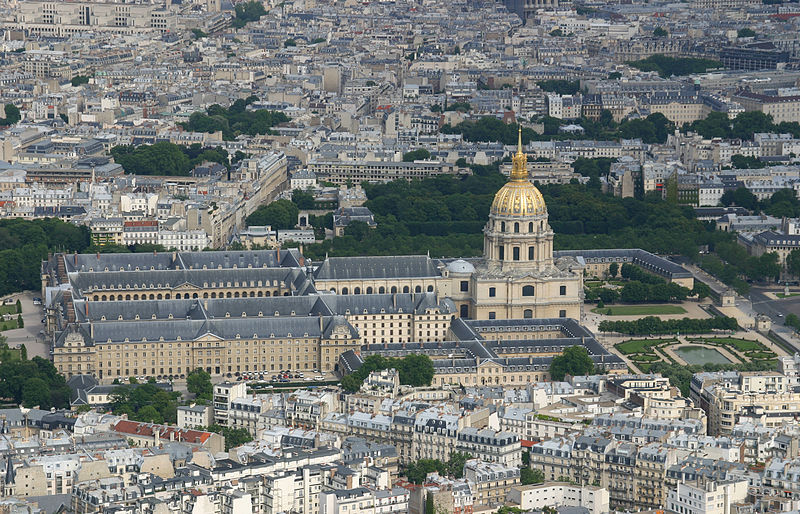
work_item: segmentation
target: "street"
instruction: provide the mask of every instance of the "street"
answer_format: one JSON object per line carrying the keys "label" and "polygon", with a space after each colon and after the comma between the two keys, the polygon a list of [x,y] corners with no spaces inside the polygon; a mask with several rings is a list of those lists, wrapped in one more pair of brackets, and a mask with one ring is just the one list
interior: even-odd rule
{"label": "street", "polygon": [[43,310],[41,305],[33,305],[33,297],[40,294],[29,291],[17,293],[7,296],[16,299],[20,299],[22,307],[22,315],[25,328],[3,331],[2,335],[7,338],[7,344],[11,347],[16,347],[22,344],[26,346],[28,358],[39,356],[50,360],[49,345],[41,338],[36,338],[45,326],[40,322],[44,315]]}

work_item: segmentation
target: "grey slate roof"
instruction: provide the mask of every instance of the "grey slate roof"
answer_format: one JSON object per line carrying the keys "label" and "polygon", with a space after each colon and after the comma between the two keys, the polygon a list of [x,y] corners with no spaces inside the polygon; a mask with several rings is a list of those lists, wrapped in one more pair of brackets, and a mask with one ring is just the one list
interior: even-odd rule
{"label": "grey slate roof", "polygon": [[339,280],[377,278],[414,278],[437,277],[441,275],[433,260],[426,256],[370,256],[366,257],[329,257],[313,272],[316,280]]}
{"label": "grey slate roof", "polygon": [[636,264],[649,271],[668,278],[687,278],[692,277],[691,273],[681,266],[669,260],[641,249],[598,249],[596,250],[574,250],[554,251],[553,254],[554,259],[567,256],[574,257],[582,257],[588,262],[595,260],[610,259],[619,260]]}

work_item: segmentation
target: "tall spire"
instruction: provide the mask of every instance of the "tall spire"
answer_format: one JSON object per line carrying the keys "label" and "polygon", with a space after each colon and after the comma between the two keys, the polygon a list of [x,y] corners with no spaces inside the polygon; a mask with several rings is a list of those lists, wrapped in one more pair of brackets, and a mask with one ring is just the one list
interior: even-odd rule
{"label": "tall spire", "polygon": [[521,125],[519,125],[518,134],[518,151],[512,158],[512,168],[510,178],[513,181],[525,181],[528,179],[527,162],[527,156],[523,151]]}

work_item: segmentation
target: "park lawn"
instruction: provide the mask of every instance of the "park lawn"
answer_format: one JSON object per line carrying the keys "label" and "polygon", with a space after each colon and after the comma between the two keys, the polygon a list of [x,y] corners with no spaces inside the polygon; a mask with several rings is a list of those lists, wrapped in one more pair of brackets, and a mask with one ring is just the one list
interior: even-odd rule
{"label": "park lawn", "polygon": [[800,295],[800,293],[796,292],[790,292],[787,296],[787,294],[780,292],[782,293],[776,293],[776,296],[779,298],[786,298]]}
{"label": "park lawn", "polygon": [[746,340],[735,338],[705,338],[702,340],[707,342],[725,345],[729,345],[742,352],[757,350],[766,350],[766,348],[760,343],[756,341]]}
{"label": "park lawn", "polygon": [[648,353],[652,352],[651,347],[670,341],[675,341],[675,339],[634,339],[618,343],[615,346],[619,351],[626,355],[640,353]]}
{"label": "park lawn", "polygon": [[676,305],[623,305],[619,306],[597,308],[593,308],[592,312],[599,314],[611,316],[646,315],[659,315],[684,314],[687,312],[683,307]]}
{"label": "park lawn", "polygon": [[8,330],[12,330],[18,328],[17,320],[15,319],[10,320],[12,321],[4,321],[0,320],[0,331]]}
{"label": "park lawn", "polygon": [[0,305],[0,315],[5,314],[17,314],[17,312],[16,305]]}

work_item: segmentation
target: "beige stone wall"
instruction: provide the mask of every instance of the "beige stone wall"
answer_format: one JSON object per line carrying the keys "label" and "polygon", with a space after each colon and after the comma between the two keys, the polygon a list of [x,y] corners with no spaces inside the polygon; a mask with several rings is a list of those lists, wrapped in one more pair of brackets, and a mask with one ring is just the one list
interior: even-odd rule
{"label": "beige stone wall", "polygon": [[323,340],[311,337],[263,339],[259,340],[247,339],[220,340],[210,336],[193,341],[170,341],[107,343],[97,341],[94,346],[84,346],[83,339],[78,337],[61,347],[54,348],[53,361],[58,371],[68,377],[76,374],[89,373],[100,379],[124,378],[131,376],[153,376],[186,375],[192,370],[199,367],[207,370],[214,376],[220,376],[228,373],[261,371],[275,372],[287,369],[332,371],[342,353],[360,348],[360,341],[352,339],[339,339]]}

